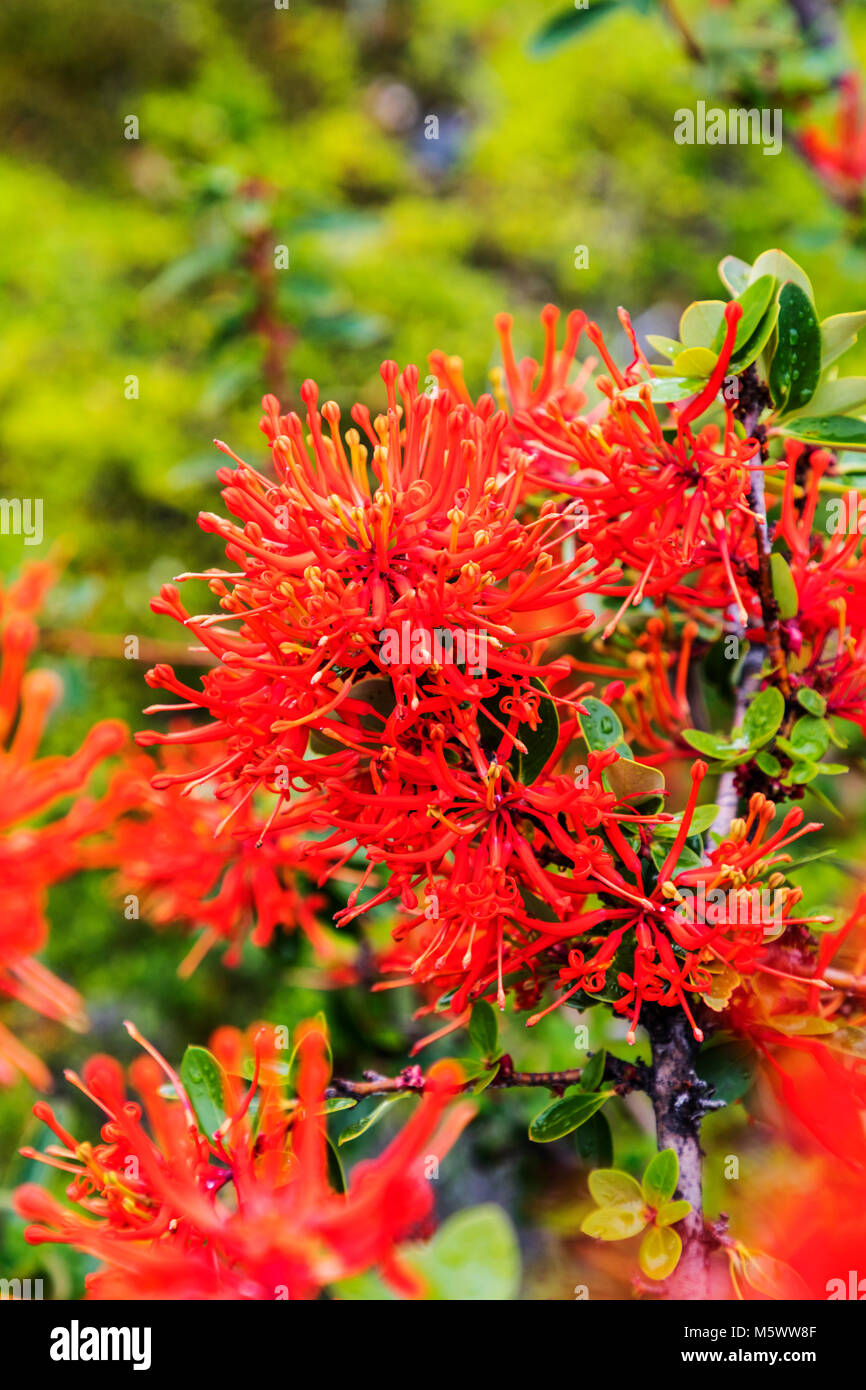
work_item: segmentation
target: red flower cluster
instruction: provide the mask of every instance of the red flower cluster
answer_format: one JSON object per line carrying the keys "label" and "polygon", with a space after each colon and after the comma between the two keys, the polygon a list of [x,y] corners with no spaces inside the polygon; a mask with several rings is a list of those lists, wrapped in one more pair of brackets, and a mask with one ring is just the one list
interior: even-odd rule
{"label": "red flower cluster", "polygon": [[[736,604],[745,623],[748,608],[736,580],[735,566],[754,560],[754,518],[749,505],[750,469],[759,465],[756,441],[737,437],[730,403],[724,405],[724,429],[709,423],[694,435],[690,426],[716,401],[733,351],[741,309],[734,301],[725,310],[725,335],[714,370],[703,389],[685,402],[666,408],[668,431],[649,395],[651,371],[624,310],[619,317],[634,350],[631,364],[621,370],[610,355],[598,326],[590,322],[585,330],[609,372],[594,383],[603,398],[587,412],[577,413],[585,403],[584,392],[564,385],[585,316],[571,315],[563,352],[555,353],[556,308],[545,308],[546,352],[541,368],[530,358],[516,365],[510,339],[511,321],[506,315],[499,318],[508,387],[514,411],[507,436],[527,454],[526,487],[577,499],[576,519],[600,570],[615,564],[635,573],[614,584],[601,576],[594,587],[599,594],[623,596],[621,607],[604,631],[609,635],[626,609],[646,598],[674,602],[694,615]],[[429,362],[441,379],[468,397],[455,361],[434,353]],[[588,380],[587,362],[578,377],[581,388]]]}
{"label": "red flower cluster", "polygon": [[[78,870],[86,862],[85,841],[105,828],[113,813],[110,801],[80,796],[98,762],[119,751],[127,735],[122,724],[106,720],[91,729],[79,750],[70,756],[37,757],[47,717],[63,693],[59,677],[44,668],[27,671],[27,661],[38,640],[37,615],[55,576],[49,564],[31,564],[0,596],[0,907],[0,993],[78,1029],[84,1022],[83,1000],[34,958],[48,939],[47,894],[50,886]],[[37,1087],[46,1089],[51,1079],[45,1066],[0,1023],[0,1083],[9,1083],[20,1070]],[[63,799],[75,793],[77,798],[70,809],[62,809]]]}
{"label": "red flower cluster", "polygon": [[245,941],[267,948],[278,929],[304,932],[322,962],[330,965],[343,984],[350,980],[352,943],[337,941],[322,919],[327,897],[315,888],[316,879],[330,870],[330,860],[288,832],[267,834],[261,843],[242,806],[227,810],[207,786],[207,769],[199,747],[170,746],[158,766],[146,754],[124,766],[112,782],[112,793],[127,812],[117,818],[101,854],[102,861],[116,868],[115,887],[125,903],[132,897],[135,917],[140,913],[158,928],[198,930],[197,939],[179,973],[188,975],[214,945],[224,945],[227,965],[238,965]]}
{"label": "red flower cluster", "polygon": [[82,1076],[66,1075],[106,1116],[99,1144],[79,1143],[41,1102],[33,1110],[60,1139],[44,1159],[71,1176],[67,1205],[33,1184],[17,1190],[16,1209],[32,1223],[25,1234],[30,1243],[67,1243],[101,1261],[101,1269],[87,1277],[87,1296],[99,1299],[311,1299],[326,1286],[376,1267],[403,1296],[424,1293],[417,1275],[402,1262],[398,1246],[430,1218],[433,1192],[424,1165],[445,1155],[475,1111],[470,1102],[458,1102],[446,1117],[445,1112],[462,1079],[455,1063],[441,1062],[430,1070],[418,1108],[380,1157],[355,1167],[345,1193],[336,1191],[329,1178],[323,1105],[329,1072],[323,1035],[315,1023],[299,1029],[297,1097],[285,1097],[286,1067],[280,1060],[276,1029],[256,1030],[254,1079],[246,1088],[238,1076],[248,1049],[235,1029],[221,1029],[211,1043],[224,1068],[225,1118],[214,1133],[205,1133],[179,1076],[129,1024],[128,1029],[150,1055],[133,1064],[131,1078],[141,1103],[129,1099],[121,1067],[110,1057],[93,1057]]}

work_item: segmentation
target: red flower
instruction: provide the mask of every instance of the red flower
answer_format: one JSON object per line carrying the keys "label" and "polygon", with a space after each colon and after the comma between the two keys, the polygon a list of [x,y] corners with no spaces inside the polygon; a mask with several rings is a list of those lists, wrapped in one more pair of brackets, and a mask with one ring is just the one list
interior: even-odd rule
{"label": "red flower", "polygon": [[[279,1065],[276,1030],[257,1030],[255,1076],[247,1091],[237,1077],[246,1049],[236,1030],[220,1029],[212,1044],[227,1069],[224,1080],[226,1118],[214,1134],[204,1133],[178,1074],[127,1024],[151,1056],[134,1064],[130,1074],[142,1105],[128,1099],[121,1069],[110,1057],[95,1057],[82,1078],[66,1074],[106,1115],[101,1144],[78,1144],[43,1103],[34,1109],[60,1139],[44,1160],[71,1174],[67,1206],[33,1184],[18,1189],[16,1210],[33,1223],[26,1230],[27,1241],[66,1243],[98,1259],[103,1267],[86,1278],[88,1297],[100,1298],[310,1299],[325,1286],[377,1267],[398,1291],[415,1296],[423,1291],[396,1248],[428,1218],[433,1200],[424,1161],[444,1156],[474,1112],[472,1104],[459,1102],[447,1117],[444,1113],[462,1080],[457,1064],[442,1061],[430,1071],[420,1103],[405,1127],[378,1158],[356,1166],[344,1194],[329,1181],[323,1103],[328,1077],[324,1037],[316,1024],[298,1030],[300,1066],[296,1100],[284,1097],[285,1067]],[[174,1090],[171,1100],[163,1094],[166,1078]]]}
{"label": "red flower", "polygon": [[[81,1029],[84,1024],[83,1003],[78,994],[34,958],[46,943],[49,928],[46,915],[48,887],[80,869],[86,860],[85,841],[108,824],[113,813],[110,800],[93,800],[80,795],[69,810],[58,810],[65,796],[81,793],[97,764],[121,748],[127,733],[116,721],[104,721],[91,729],[79,750],[70,756],[36,757],[48,714],[63,693],[59,677],[44,668],[26,672],[27,660],[37,641],[36,616],[55,575],[48,564],[34,564],[0,596],[0,879],[3,885],[0,930],[0,991],[47,1016]],[[0,1023],[0,1083],[9,1083],[20,1070],[37,1087],[47,1088],[51,1078],[45,1066]]]}
{"label": "red flower", "polygon": [[321,921],[327,898],[314,887],[317,878],[331,869],[330,859],[288,832],[268,834],[260,843],[246,807],[227,808],[200,779],[208,758],[194,745],[169,747],[159,765],[146,755],[124,767],[112,783],[112,793],[130,809],[114,823],[109,843],[102,847],[98,861],[119,868],[114,884],[119,895],[139,897],[142,914],[158,928],[199,929],[199,935],[179,973],[188,975],[215,944],[224,944],[226,964],[238,965],[246,939],[257,947],[268,947],[278,929],[303,931],[321,960],[334,968],[333,980],[347,983],[353,976],[348,963],[355,947],[351,941],[337,942]]}
{"label": "red flower", "polygon": [[858,73],[843,74],[839,82],[839,102],[836,120],[836,138],[828,137],[819,127],[810,126],[801,135],[800,146],[807,160],[837,195],[844,199],[855,200],[861,196],[866,173],[866,119],[863,112],[861,83]]}

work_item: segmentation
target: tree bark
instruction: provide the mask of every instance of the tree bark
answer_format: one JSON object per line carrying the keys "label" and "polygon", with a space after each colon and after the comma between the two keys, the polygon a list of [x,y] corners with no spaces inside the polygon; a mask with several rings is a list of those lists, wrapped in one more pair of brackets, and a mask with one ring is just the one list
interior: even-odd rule
{"label": "tree bark", "polygon": [[680,1164],[677,1196],[690,1202],[693,1210],[676,1228],[683,1241],[683,1251],[677,1268],[668,1283],[667,1296],[671,1300],[700,1301],[710,1298],[709,1260],[710,1250],[706,1238],[703,1215],[700,1134],[701,1119],[707,1108],[705,1101],[707,1085],[698,1078],[694,1068],[698,1047],[685,1014],[677,1008],[656,1006],[641,1017],[652,1043],[653,1060],[648,1088],[655,1115],[658,1150],[673,1148]]}

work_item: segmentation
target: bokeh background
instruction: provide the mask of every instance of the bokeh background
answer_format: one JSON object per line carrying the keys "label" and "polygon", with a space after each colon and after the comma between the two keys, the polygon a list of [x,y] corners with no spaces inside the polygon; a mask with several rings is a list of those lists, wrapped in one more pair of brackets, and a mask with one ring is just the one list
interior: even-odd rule
{"label": "bokeh background", "polygon": [[[846,7],[844,36],[829,54],[799,41],[795,12],[779,1],[683,4],[683,24],[700,39],[703,62],[694,61],[668,6],[613,4],[574,34],[544,28],[562,7],[554,0],[297,0],[286,11],[252,0],[3,0],[0,28],[0,492],[45,499],[45,542],[26,555],[18,537],[0,537],[2,573],[49,552],[64,563],[39,661],[61,672],[67,692],[48,729],[47,751],[71,752],[94,719],[116,715],[141,728],[145,663],[122,659],[122,637],[134,633],[145,651],[168,651],[177,634],[148,611],[149,596],[176,573],[222,563],[218,542],[196,529],[196,512],[217,509],[215,435],[254,462],[265,456],[256,422],[264,389],[296,407],[303,378],[316,377],[324,398],[382,404],[381,358],[420,363],[434,347],[462,356],[474,391],[498,358],[492,316],[505,308],[516,316],[518,347],[537,353],[542,304],[585,308],[617,344],[616,305],[627,305],[638,328],[671,333],[685,303],[718,294],[715,263],[728,252],[747,259],[779,244],[809,270],[822,316],[866,304],[866,260],[858,217],[829,198],[789,142],[775,159],[755,147],[676,146],[672,111],[732,90],[747,96],[772,87],[792,114],[830,120],[833,73],[866,55],[866,9]],[[60,1073],[98,1049],[129,1058],[128,1017],[175,1062],[188,1042],[204,1042],[217,1024],[296,1020],[324,1007],[333,1030],[338,1071],[398,1070],[419,1031],[405,994],[325,990],[304,945],[287,936],[228,972],[214,951],[188,981],[176,974],[189,943],[125,918],[117,898],[95,872],[53,890],[48,964],[88,998],[93,1028],[82,1038],[8,1005],[8,1021],[54,1070],[60,1113],[76,1112]],[[588,1281],[595,1297],[622,1296],[621,1274],[575,1240],[587,1198],[578,1141],[531,1146],[525,1126],[544,1098],[515,1091],[483,1098],[482,1114],[441,1176],[441,1211],[492,1200],[507,1210],[522,1243],[522,1298],[567,1298]],[[739,1104],[706,1122],[708,1209],[734,1209],[739,1198],[723,1175],[726,1154],[739,1154],[744,1181],[766,1175],[775,1160],[760,1124]],[[810,901],[839,906],[851,897],[863,858],[857,779],[833,837],[839,854],[809,868]],[[88,1262],[68,1252],[24,1247],[20,1223],[0,1212],[0,1267],[45,1278],[53,1296],[79,1296]],[[26,1083],[0,1096],[0,1203],[18,1181],[47,1179],[16,1150],[44,1140]],[[509,1023],[505,1041],[522,1069],[575,1065],[574,1018],[563,1011],[533,1033]],[[654,1147],[644,1098],[630,1099],[615,1119],[617,1163],[638,1171]],[[287,247],[288,269],[273,271],[273,246]]]}

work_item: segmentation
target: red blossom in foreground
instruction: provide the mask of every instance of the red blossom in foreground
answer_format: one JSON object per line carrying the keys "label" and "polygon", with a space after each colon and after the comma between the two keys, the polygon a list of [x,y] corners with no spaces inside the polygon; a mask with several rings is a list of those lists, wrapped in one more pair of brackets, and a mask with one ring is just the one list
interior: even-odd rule
{"label": "red blossom in foreground", "polygon": [[[72,1175],[65,1204],[33,1184],[17,1189],[15,1209],[32,1223],[25,1232],[29,1243],[67,1243],[101,1261],[101,1269],[87,1276],[87,1295],[99,1299],[312,1299],[326,1286],[375,1267],[403,1296],[422,1296],[424,1284],[403,1260],[397,1247],[428,1221],[434,1200],[424,1164],[445,1155],[475,1111],[469,1102],[459,1102],[445,1115],[463,1077],[456,1064],[442,1061],[431,1069],[415,1113],[378,1158],[356,1165],[345,1193],[335,1190],[329,1177],[323,1106],[329,1073],[323,1035],[315,1024],[299,1029],[298,1097],[287,1100],[274,1029],[260,1028],[255,1035],[256,1069],[249,1087],[238,1076],[247,1050],[237,1030],[221,1029],[211,1044],[225,1067],[225,1119],[214,1134],[204,1134],[178,1074],[127,1024],[150,1055],[133,1064],[130,1076],[141,1103],[129,1098],[120,1066],[110,1057],[93,1057],[81,1077],[66,1074],[107,1116],[98,1144],[81,1144],[61,1126],[47,1105],[39,1103],[34,1112],[51,1127],[61,1143],[50,1148],[44,1160]],[[174,1091],[170,1099],[163,1094],[166,1079]]]}
{"label": "red blossom in foreground", "polygon": [[[62,695],[62,683],[52,671],[26,668],[38,638],[37,615],[55,576],[49,564],[33,564],[0,595],[0,884],[0,994],[16,999],[43,1014],[79,1029],[86,1023],[81,997],[34,958],[46,944],[49,928],[46,912],[49,887],[83,867],[87,839],[105,829],[114,814],[110,799],[95,800],[81,795],[94,769],[104,759],[120,750],[127,732],[117,721],[103,721],[92,728],[78,751],[70,756],[37,756],[47,717]],[[45,1066],[0,1023],[0,1083],[9,1084],[20,1070],[37,1087],[47,1088],[51,1078]],[[65,797],[77,796],[70,810],[61,809]]]}

